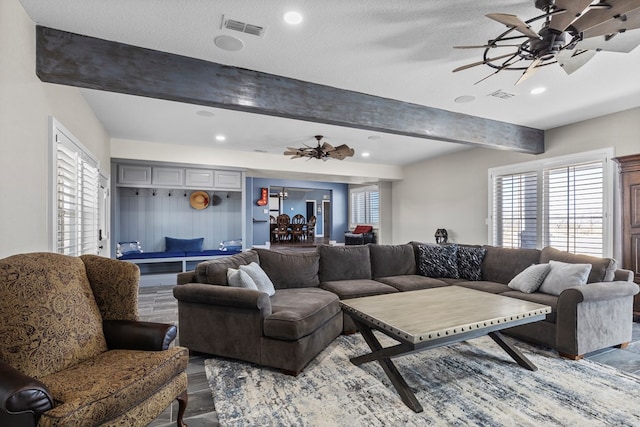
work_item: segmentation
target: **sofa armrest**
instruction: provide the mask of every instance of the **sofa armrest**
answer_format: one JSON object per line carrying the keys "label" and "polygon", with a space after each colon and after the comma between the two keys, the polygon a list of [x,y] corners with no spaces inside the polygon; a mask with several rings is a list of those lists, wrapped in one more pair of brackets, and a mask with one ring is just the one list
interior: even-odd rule
{"label": "sofa armrest", "polygon": [[584,302],[601,301],[626,297],[633,296],[639,292],[640,287],[633,282],[625,281],[615,281],[613,282],[597,282],[575,287],[569,288],[563,291],[560,296],[560,300],[570,300],[576,303]]}
{"label": "sofa armrest", "polygon": [[177,275],[177,285],[183,285],[189,283],[195,283],[196,281],[196,274],[194,269],[190,271],[179,273]]}
{"label": "sofa armrest", "polygon": [[161,323],[121,320],[105,320],[103,323],[103,329],[107,344],[109,349],[124,349],[150,351],[160,351],[168,349],[170,344],[174,341],[177,335],[177,329],[175,325]]}
{"label": "sofa armrest", "polygon": [[0,421],[7,423],[2,425],[21,426],[36,426],[41,414],[53,408],[53,399],[45,385],[39,381],[20,372],[9,365],[0,361]]}
{"label": "sofa armrest", "polygon": [[256,309],[262,312],[264,317],[271,314],[271,301],[269,297],[266,293],[254,290],[242,288],[218,285],[194,283],[187,283],[189,284],[180,285],[173,288],[174,297],[179,301],[193,303],[207,304],[223,306]]}

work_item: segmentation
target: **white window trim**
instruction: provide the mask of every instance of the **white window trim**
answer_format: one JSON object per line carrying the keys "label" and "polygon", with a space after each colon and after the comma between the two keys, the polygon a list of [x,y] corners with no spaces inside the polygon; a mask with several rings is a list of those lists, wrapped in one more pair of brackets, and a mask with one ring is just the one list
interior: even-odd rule
{"label": "white window trim", "polygon": [[[494,232],[493,227],[494,222],[493,213],[493,176],[515,174],[525,172],[537,171],[539,184],[543,182],[543,168],[557,167],[594,161],[603,160],[604,170],[603,175],[604,198],[603,202],[604,206],[603,231],[604,236],[603,247],[603,257],[613,257],[613,240],[614,234],[613,221],[615,188],[616,184],[614,173],[615,169],[612,162],[616,152],[613,147],[602,149],[566,155],[527,162],[491,168],[488,171],[488,218],[487,222],[489,242],[493,245],[497,243],[493,241]],[[543,207],[541,202],[543,198],[543,185],[538,185],[538,204],[537,208],[538,228],[537,248],[542,249],[542,227]]]}
{"label": "white window trim", "polygon": [[100,176],[100,164],[96,157],[69,131],[54,117],[49,116],[49,141],[48,145],[49,163],[49,183],[48,187],[49,195],[48,210],[47,214],[49,219],[48,242],[49,251],[53,252],[57,252],[57,223],[58,219],[57,214],[57,144],[56,135],[60,133],[64,134],[73,144],[96,164],[98,171],[98,176]]}

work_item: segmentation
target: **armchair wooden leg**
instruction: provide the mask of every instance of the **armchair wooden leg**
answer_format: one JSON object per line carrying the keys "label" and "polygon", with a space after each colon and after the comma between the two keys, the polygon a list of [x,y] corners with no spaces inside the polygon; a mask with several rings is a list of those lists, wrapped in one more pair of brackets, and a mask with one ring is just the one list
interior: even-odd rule
{"label": "armchair wooden leg", "polygon": [[580,360],[584,358],[584,355],[576,355],[560,352],[559,351],[559,356],[563,358],[572,360],[576,361]]}
{"label": "armchair wooden leg", "polygon": [[629,346],[629,342],[626,342],[622,343],[616,346],[617,347],[621,349],[625,349]]}
{"label": "armchair wooden leg", "polygon": [[186,389],[177,398],[178,404],[177,427],[187,427],[187,424],[184,423],[183,419],[186,409],[188,401],[188,395]]}

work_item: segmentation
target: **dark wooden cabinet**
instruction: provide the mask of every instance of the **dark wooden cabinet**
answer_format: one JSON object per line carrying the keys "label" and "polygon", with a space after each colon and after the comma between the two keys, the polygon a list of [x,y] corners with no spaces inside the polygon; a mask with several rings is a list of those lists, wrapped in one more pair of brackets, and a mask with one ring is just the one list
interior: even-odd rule
{"label": "dark wooden cabinet", "polygon": [[[622,236],[623,244],[622,267],[634,271],[634,281],[640,285],[640,154],[626,156],[618,157],[614,159],[619,165],[620,176],[621,180],[622,204]],[[640,295],[635,295],[633,310],[635,319],[640,321]]]}

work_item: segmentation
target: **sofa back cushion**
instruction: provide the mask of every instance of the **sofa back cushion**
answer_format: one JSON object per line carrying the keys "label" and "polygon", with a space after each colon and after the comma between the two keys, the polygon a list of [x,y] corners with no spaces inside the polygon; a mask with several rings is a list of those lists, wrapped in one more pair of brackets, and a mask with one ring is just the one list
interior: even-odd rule
{"label": "sofa back cushion", "polygon": [[51,253],[31,253],[11,256],[0,261],[0,347],[0,360],[27,375],[38,378],[58,372],[106,351],[107,347],[102,327],[102,319],[87,277],[84,264],[80,258]]}
{"label": "sofa back cushion", "polygon": [[517,275],[533,264],[540,264],[540,250],[536,249],[512,248],[503,248],[485,245],[487,250],[482,263],[482,280],[507,284]]}
{"label": "sofa back cushion", "polygon": [[229,256],[221,257],[199,263],[196,267],[196,279],[198,283],[202,283],[222,285],[228,285],[227,278],[227,269],[232,268],[236,269],[241,265],[247,265],[253,262],[259,263],[258,253],[253,250]]}
{"label": "sofa back cushion", "polygon": [[566,263],[583,264],[592,264],[591,271],[588,276],[587,283],[613,281],[617,265],[616,260],[609,258],[602,258],[585,255],[571,253],[559,250],[552,247],[546,247],[542,249],[540,257],[540,263],[547,263],[552,260]]}
{"label": "sofa back cushion", "polygon": [[391,245],[387,245],[369,244],[370,257],[371,263],[371,273],[373,278],[407,275],[416,275],[416,261],[413,247],[411,244]]}
{"label": "sofa back cushion", "polygon": [[320,261],[319,278],[321,282],[344,280],[371,279],[371,266],[369,246],[364,245],[346,246],[335,246],[323,245],[318,248],[320,256]]}
{"label": "sofa back cushion", "polygon": [[317,251],[307,252],[280,252],[272,250],[255,248],[260,261],[260,265],[267,274],[273,283],[276,289],[298,288],[309,287],[316,287],[320,284],[318,275],[320,260],[320,256]]}

